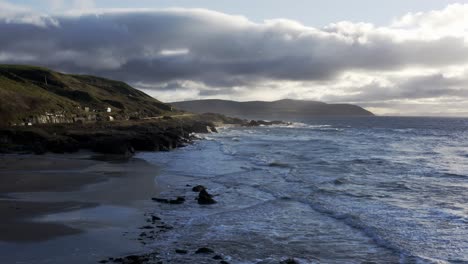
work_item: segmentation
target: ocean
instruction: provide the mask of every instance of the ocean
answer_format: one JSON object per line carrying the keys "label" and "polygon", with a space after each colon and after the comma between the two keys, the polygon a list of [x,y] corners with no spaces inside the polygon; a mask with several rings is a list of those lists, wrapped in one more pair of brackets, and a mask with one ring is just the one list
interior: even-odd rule
{"label": "ocean", "polygon": [[[168,263],[205,263],[205,256],[173,254],[176,248],[210,247],[230,263],[276,263],[292,258],[301,263],[468,263],[468,119],[455,118],[383,117],[359,117],[353,118],[322,118],[299,120],[289,125],[256,127],[232,127],[220,128],[220,133],[210,135],[190,146],[167,153],[139,153],[137,157],[161,166],[161,175],[156,178],[158,183],[170,187],[161,195],[171,197],[181,195],[186,196],[187,202],[179,206],[161,204],[153,211],[175,227],[162,235],[157,240],[147,245],[147,249],[157,249]],[[213,205],[197,205],[191,186],[203,184],[219,203]]]}

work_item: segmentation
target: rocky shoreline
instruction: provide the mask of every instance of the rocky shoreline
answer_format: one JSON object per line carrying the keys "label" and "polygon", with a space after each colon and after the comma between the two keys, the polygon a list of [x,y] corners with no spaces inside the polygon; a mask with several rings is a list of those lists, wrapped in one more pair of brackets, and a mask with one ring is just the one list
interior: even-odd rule
{"label": "rocky shoreline", "polygon": [[[0,153],[41,154],[50,153],[70,153],[82,150],[90,150],[96,153],[103,153],[102,157],[124,157],[126,161],[137,151],[167,151],[187,145],[197,138],[193,133],[217,133],[216,127],[227,125],[243,126],[248,127],[287,124],[277,121],[270,122],[266,121],[244,120],[213,114],[205,115],[194,115],[179,117],[168,117],[151,120],[142,120],[130,122],[114,122],[83,124],[63,124],[0,128]],[[216,203],[218,199],[202,185],[186,185],[187,193],[170,197],[147,197],[152,201],[166,207],[175,208],[183,204],[189,205],[196,204],[204,206],[210,206]],[[167,232],[174,228],[178,228],[178,224],[173,222],[162,215],[151,213],[147,211],[144,216],[145,225],[138,226],[134,241],[144,246],[159,238]],[[188,258],[203,259],[213,263],[227,264],[230,259],[225,257],[219,250],[210,248],[206,245],[200,245],[195,248],[189,248],[182,245],[175,250],[174,254]],[[101,263],[161,263],[165,258],[156,251],[146,253],[123,256],[118,256],[97,260]]]}
{"label": "rocky shoreline", "polygon": [[[98,263],[119,264],[152,264],[175,263],[202,263],[225,264],[232,263],[232,258],[224,254],[209,246],[209,240],[205,243],[196,245],[189,247],[182,245],[176,245],[172,252],[173,260],[167,260],[167,256],[162,252],[157,249],[151,249],[144,253],[110,257],[98,261]],[[133,238],[140,242],[143,246],[152,244],[155,240],[162,239],[162,235],[174,229],[183,228],[177,223],[168,223],[166,219],[162,216],[153,212],[148,212],[144,214],[146,224],[138,228],[139,232],[135,233]],[[186,191],[185,195],[174,198],[152,198],[152,202],[169,205],[165,210],[180,210],[180,205],[186,202],[191,206],[195,206],[194,200],[200,205],[209,206],[217,202],[212,198],[214,195],[208,193],[207,188],[202,185],[193,186],[188,184],[185,187]],[[286,258],[278,262],[278,264],[299,264],[300,262],[294,258]],[[194,199],[192,193],[197,193],[196,198]]]}
{"label": "rocky shoreline", "polygon": [[215,114],[204,114],[202,115],[189,115],[178,117],[164,117],[156,119],[147,120],[112,122],[101,122],[82,124],[53,124],[32,126],[0,128],[0,153],[25,153],[44,154],[49,152],[54,153],[72,153],[82,150],[90,150],[97,153],[131,156],[137,151],[166,151],[187,145],[195,139],[193,133],[208,133],[217,132],[216,126],[229,125],[252,126],[281,124],[280,121],[269,122],[265,121],[253,121],[231,118]]}
{"label": "rocky shoreline", "polygon": [[216,129],[211,122],[202,122],[186,120],[179,122],[161,120],[161,121],[123,123],[111,123],[78,125],[74,124],[46,125],[30,127],[19,127],[0,129],[0,152],[7,153],[28,153],[43,154],[48,152],[57,153],[72,153],[83,149],[105,154],[114,154],[130,156],[136,151],[165,151],[182,146],[188,143],[192,138],[191,133],[207,133]]}
{"label": "rocky shoreline", "polygon": [[[145,213],[146,225],[139,227],[141,233],[137,234],[137,240],[143,245],[151,244],[156,239],[160,239],[160,235],[178,227],[175,223],[169,224],[161,216],[149,212]],[[216,203],[216,202],[208,192],[206,186],[198,185],[192,188],[192,185],[186,185],[187,191],[186,196],[179,196],[175,198],[166,198],[154,197],[151,199],[153,202],[170,205],[171,209],[174,205],[176,210],[178,205],[180,205],[186,202],[191,204],[189,197],[193,196],[189,193],[197,193],[197,198],[195,199],[199,205],[208,205]],[[164,259],[160,252],[156,251],[152,251],[142,254],[137,254],[119,257],[111,257],[99,261],[98,263],[112,263],[135,264],[162,264]],[[175,249],[173,253],[182,256],[197,256],[211,260],[210,262],[222,264],[227,264],[229,263],[221,253],[217,253],[214,249],[200,245],[200,246],[192,249],[180,247]]]}

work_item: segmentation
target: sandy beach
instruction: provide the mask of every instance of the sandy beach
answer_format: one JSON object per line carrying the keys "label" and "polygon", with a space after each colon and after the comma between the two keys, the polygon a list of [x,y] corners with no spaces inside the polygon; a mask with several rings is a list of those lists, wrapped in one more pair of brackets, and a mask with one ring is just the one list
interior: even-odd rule
{"label": "sandy beach", "polygon": [[[138,225],[144,223],[144,212],[153,206],[151,198],[160,192],[155,180],[158,169],[142,160],[134,158],[123,160],[110,156],[94,156],[90,153],[81,152],[76,154],[62,155],[0,155],[0,162],[0,255],[0,263],[60,263],[62,259],[68,263],[94,263],[103,258],[141,250],[141,244],[124,236],[127,232],[137,231]],[[67,251],[67,247],[75,252]],[[64,252],[57,251],[60,247]]]}

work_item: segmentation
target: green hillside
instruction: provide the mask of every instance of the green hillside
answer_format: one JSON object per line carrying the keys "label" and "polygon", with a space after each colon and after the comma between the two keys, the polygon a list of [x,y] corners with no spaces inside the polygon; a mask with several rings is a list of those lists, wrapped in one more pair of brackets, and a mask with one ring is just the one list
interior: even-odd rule
{"label": "green hillside", "polygon": [[[171,107],[138,90],[133,88],[125,83],[92,76],[64,74],[40,67],[13,65],[0,65],[0,125],[28,122],[28,120],[38,120],[33,117],[53,116],[60,119],[72,121],[78,118],[89,118],[93,116],[104,117],[110,115],[117,119],[127,119],[131,117],[145,117],[162,115],[171,110]],[[111,114],[105,112],[109,106],[112,110]]]}

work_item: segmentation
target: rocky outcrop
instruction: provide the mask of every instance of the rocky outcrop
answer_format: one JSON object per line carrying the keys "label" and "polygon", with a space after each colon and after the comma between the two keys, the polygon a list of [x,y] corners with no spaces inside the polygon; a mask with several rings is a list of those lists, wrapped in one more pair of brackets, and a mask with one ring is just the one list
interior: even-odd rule
{"label": "rocky outcrop", "polygon": [[187,114],[188,117],[179,117],[163,118],[147,121],[142,120],[88,123],[58,124],[51,124],[31,126],[0,127],[0,153],[31,153],[42,154],[47,152],[60,153],[66,153],[75,152],[81,149],[85,149],[104,154],[113,154],[125,156],[131,156],[136,151],[166,151],[185,146],[195,139],[192,133],[217,133],[215,122],[218,126],[227,124],[250,127],[267,125],[288,124],[281,121],[244,120],[231,118],[216,114],[195,115]]}
{"label": "rocky outcrop", "polygon": [[206,247],[204,247],[197,249],[195,252],[195,254],[210,254],[214,253],[214,250],[211,249]]}
{"label": "rocky outcrop", "polygon": [[263,126],[280,125],[284,125],[291,124],[283,121],[273,121],[255,120],[251,120],[251,121],[245,124],[242,125],[248,127]]}
{"label": "rocky outcrop", "polygon": [[199,193],[199,195],[197,199],[199,204],[203,205],[207,205],[214,204],[217,202],[212,198],[212,195],[207,192],[206,189],[202,189]]}
{"label": "rocky outcrop", "polygon": [[206,188],[202,185],[198,185],[192,188],[193,193],[194,192],[200,192],[204,190],[206,190]]}
{"label": "rocky outcrop", "polygon": [[78,124],[69,124],[34,126],[32,127],[13,127],[0,129],[0,153],[31,153],[42,154],[47,152],[60,153],[64,153],[75,152],[81,149],[91,150],[98,153],[131,156],[136,151],[168,151],[176,148],[185,146],[191,142],[194,138],[191,133],[208,133],[216,130],[212,123],[195,120],[165,120],[157,122],[136,122],[130,125],[127,123],[99,123],[82,125]]}
{"label": "rocky outcrop", "polygon": [[185,198],[183,197],[177,197],[176,199],[172,199],[158,198],[152,198],[153,201],[161,203],[170,204],[183,204],[185,202]]}

